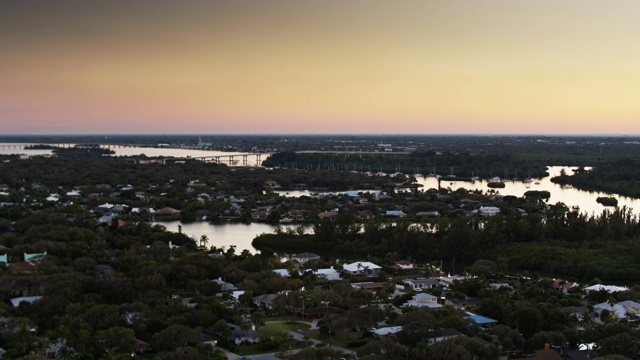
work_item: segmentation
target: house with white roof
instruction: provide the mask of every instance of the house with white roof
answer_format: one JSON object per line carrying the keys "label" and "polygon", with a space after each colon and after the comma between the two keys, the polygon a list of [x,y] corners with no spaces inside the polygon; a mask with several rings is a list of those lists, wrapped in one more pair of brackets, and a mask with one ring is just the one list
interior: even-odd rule
{"label": "house with white roof", "polygon": [[378,336],[385,336],[396,333],[402,331],[403,327],[404,326],[390,326],[388,327],[384,327],[373,329],[370,331],[374,334]]}
{"label": "house with white roof", "polygon": [[613,293],[617,292],[628,291],[629,289],[625,287],[620,287],[612,285],[605,285],[598,284],[585,288],[585,292],[590,293],[588,292],[595,291],[605,291],[609,293]]}
{"label": "house with white roof", "polygon": [[381,267],[373,263],[369,262],[356,262],[349,264],[345,264],[343,267],[343,272],[355,276],[366,276],[373,277],[377,276],[381,268]]}
{"label": "house with white roof", "polygon": [[623,319],[627,317],[640,317],[640,303],[633,301],[628,300],[613,304],[611,304],[608,302],[604,302],[593,306],[594,311],[595,315],[599,317],[604,310],[610,311],[612,315],[615,319]]}
{"label": "house with white roof", "polygon": [[475,212],[484,216],[494,216],[500,213],[500,209],[498,207],[490,206],[482,206]]}
{"label": "house with white roof", "polygon": [[318,269],[312,273],[317,277],[318,278],[319,278],[331,281],[335,281],[340,280],[340,274],[331,266],[330,268]]}
{"label": "house with white roof", "polygon": [[429,307],[430,308],[440,308],[443,306],[437,302],[438,297],[427,293],[419,293],[412,297],[414,298],[403,305],[404,306]]}

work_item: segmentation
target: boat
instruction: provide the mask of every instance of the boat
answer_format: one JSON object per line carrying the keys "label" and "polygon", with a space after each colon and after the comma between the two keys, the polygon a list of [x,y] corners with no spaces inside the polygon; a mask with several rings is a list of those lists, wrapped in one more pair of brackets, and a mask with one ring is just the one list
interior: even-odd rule
{"label": "boat", "polygon": [[541,182],[537,181],[536,180],[535,185],[540,185],[540,183]]}
{"label": "boat", "polygon": [[566,184],[562,186],[562,189],[571,189],[574,187],[570,186],[572,185]]}

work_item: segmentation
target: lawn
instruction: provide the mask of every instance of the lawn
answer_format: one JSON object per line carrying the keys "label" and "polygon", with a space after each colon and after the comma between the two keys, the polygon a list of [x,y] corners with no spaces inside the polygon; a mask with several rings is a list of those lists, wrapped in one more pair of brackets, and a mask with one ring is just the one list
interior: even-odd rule
{"label": "lawn", "polygon": [[261,336],[269,336],[269,334],[298,330],[307,330],[311,327],[309,324],[300,322],[277,322],[267,321],[264,326],[258,328],[257,330]]}
{"label": "lawn", "polygon": [[[348,337],[340,336],[333,336],[331,339],[322,337],[317,329],[306,334],[308,337],[328,343],[331,342],[333,345],[344,348],[349,350],[356,351],[360,348],[366,344],[371,341],[371,339],[363,338],[361,332],[349,332]],[[362,345],[354,346],[349,346],[349,343],[362,341]]]}

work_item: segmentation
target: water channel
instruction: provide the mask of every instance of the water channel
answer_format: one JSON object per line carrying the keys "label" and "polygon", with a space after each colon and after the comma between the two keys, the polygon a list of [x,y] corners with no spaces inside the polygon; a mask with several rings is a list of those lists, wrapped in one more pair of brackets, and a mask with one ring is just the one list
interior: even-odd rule
{"label": "water channel", "polygon": [[[638,212],[640,208],[640,199],[630,198],[608,193],[583,191],[573,188],[566,189],[551,182],[551,178],[560,174],[563,170],[570,175],[574,168],[559,166],[549,166],[549,172],[550,176],[534,180],[530,184],[522,181],[505,181],[505,188],[495,189],[496,193],[503,195],[523,196],[526,191],[533,190],[549,191],[551,195],[548,203],[553,204],[561,202],[570,207],[577,206],[583,212],[590,214],[599,214],[606,208],[595,201],[598,196],[614,196],[618,201],[618,206],[626,206]],[[273,233],[277,226],[261,223],[222,222],[214,224],[207,222],[182,223],[178,221],[159,223],[171,231],[178,232],[178,225],[182,226],[182,232],[197,239],[206,234],[210,240],[208,246],[227,247],[235,244],[237,253],[248,249],[252,254],[256,252],[251,243],[255,236],[262,233]],[[150,156],[195,157],[232,155],[234,153],[191,149],[155,148],[137,147],[114,148],[115,156],[131,156],[143,154]],[[485,179],[472,182],[462,182],[442,181],[440,185],[455,190],[461,187],[470,190],[481,190],[485,192],[490,190]],[[6,146],[0,149],[0,155],[19,153],[33,155],[51,154],[51,150],[25,150],[21,148],[7,148]],[[423,186],[423,190],[438,187],[438,180],[434,177],[418,177],[416,181]],[[280,191],[282,195],[291,197],[308,196],[313,194],[308,191]],[[305,226],[306,233],[312,232],[312,226]]]}

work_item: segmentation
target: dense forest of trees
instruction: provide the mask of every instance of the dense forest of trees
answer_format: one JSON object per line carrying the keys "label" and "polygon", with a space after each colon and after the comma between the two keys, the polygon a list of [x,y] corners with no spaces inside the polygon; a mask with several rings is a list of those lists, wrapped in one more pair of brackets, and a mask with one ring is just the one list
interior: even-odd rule
{"label": "dense forest of trees", "polygon": [[552,206],[545,212],[523,215],[515,211],[491,217],[476,217],[460,216],[452,218],[442,218],[419,224],[400,220],[392,224],[370,223],[360,224],[346,214],[333,221],[320,221],[315,225],[313,234],[300,234],[292,232],[259,235],[253,242],[255,247],[282,250],[337,253],[384,258],[388,253],[397,253],[400,258],[410,257],[423,260],[459,259],[473,262],[479,258],[486,258],[501,262],[504,269],[550,273],[582,279],[591,279],[595,277],[612,280],[640,280],[640,225],[636,216],[628,208],[620,208],[589,216],[576,209],[569,209],[561,203]]}
{"label": "dense forest of trees", "polygon": [[609,162],[604,162],[588,170],[583,167],[579,168],[571,174],[563,174],[559,177],[555,177],[552,181],[560,184],[570,184],[578,188],[587,190],[608,192],[636,198],[640,197],[640,160],[626,159]]}

